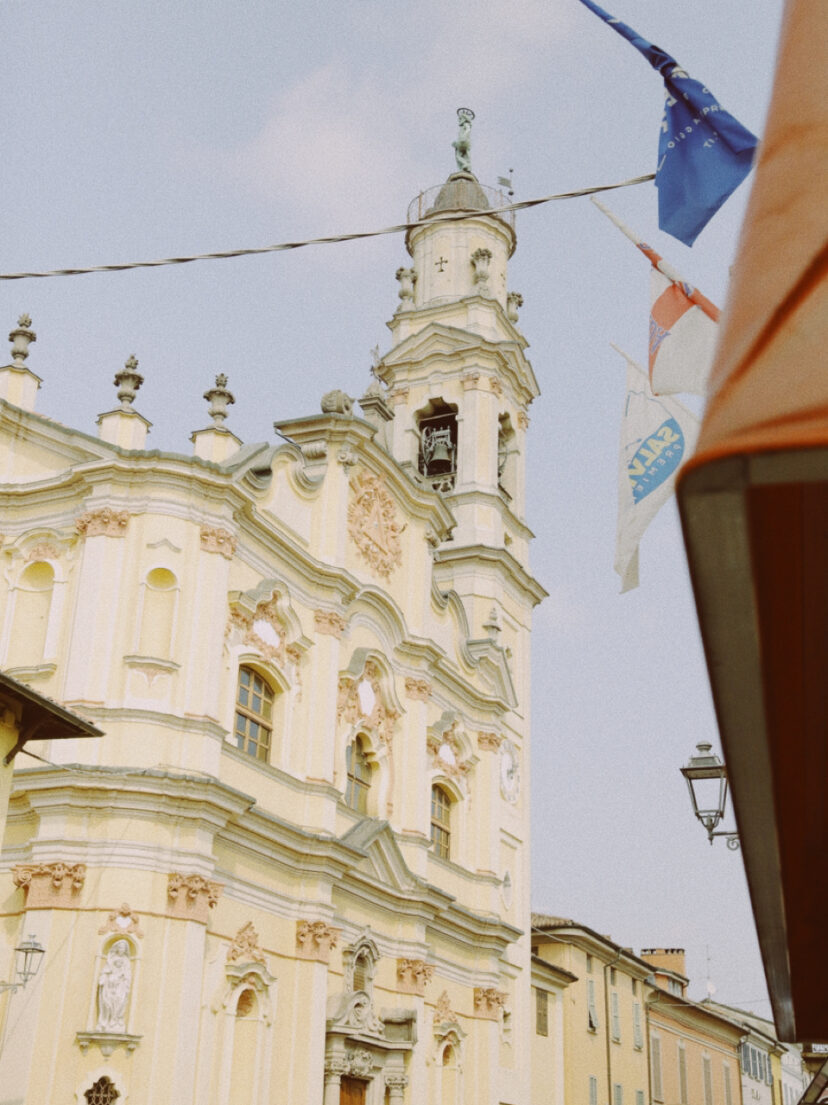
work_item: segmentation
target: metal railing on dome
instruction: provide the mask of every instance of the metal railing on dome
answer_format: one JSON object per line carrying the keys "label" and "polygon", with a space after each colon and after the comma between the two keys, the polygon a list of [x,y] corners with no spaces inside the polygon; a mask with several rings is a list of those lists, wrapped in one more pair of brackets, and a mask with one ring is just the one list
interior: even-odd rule
{"label": "metal railing on dome", "polygon": [[[445,185],[441,184],[431,187],[419,193],[408,206],[406,222],[418,221],[440,213],[432,211],[434,204]],[[480,190],[486,198],[491,209],[506,206],[513,202],[511,197],[501,190],[477,183],[475,188]],[[514,230],[515,226],[515,211],[507,211],[494,215]],[[480,209],[485,212],[485,208]]]}

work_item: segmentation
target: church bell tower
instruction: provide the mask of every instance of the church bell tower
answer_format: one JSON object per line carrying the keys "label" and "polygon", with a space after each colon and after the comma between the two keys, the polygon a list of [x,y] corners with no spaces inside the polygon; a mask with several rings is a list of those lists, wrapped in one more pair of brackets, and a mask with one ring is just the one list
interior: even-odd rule
{"label": "church bell tower", "polygon": [[394,406],[391,451],[402,465],[415,469],[420,479],[445,495],[459,523],[454,534],[455,547],[484,545],[507,550],[521,565],[526,565],[528,532],[523,521],[525,505],[525,442],[529,405],[540,392],[525,350],[527,343],[517,324],[522,297],[508,287],[508,263],[516,247],[514,212],[497,210],[509,204],[506,195],[481,184],[470,168],[471,110],[459,109],[460,133],[454,144],[457,168],[444,183],[420,193],[409,206],[406,245],[412,264],[397,270],[400,302],[390,324],[392,347],[376,368]]}

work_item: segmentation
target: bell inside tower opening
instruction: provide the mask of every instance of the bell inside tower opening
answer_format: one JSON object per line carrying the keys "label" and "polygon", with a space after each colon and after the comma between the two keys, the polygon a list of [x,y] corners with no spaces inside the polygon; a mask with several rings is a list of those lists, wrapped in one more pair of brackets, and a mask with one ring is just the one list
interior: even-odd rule
{"label": "bell inside tower opening", "polygon": [[420,442],[418,464],[420,474],[430,483],[434,490],[445,491],[452,490],[456,481],[457,459],[457,406],[446,403],[441,399],[434,399],[418,414],[417,421]]}

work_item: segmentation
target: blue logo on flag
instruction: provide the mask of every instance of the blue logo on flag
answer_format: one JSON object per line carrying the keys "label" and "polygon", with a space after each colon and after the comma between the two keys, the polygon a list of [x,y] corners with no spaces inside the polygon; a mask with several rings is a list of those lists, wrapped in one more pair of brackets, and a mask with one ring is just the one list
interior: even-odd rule
{"label": "blue logo on flag", "polygon": [[678,422],[672,418],[668,418],[653,434],[640,441],[634,455],[628,462],[628,471],[635,504],[639,502],[656,489],[675,472],[681,462],[685,449],[685,439]]}

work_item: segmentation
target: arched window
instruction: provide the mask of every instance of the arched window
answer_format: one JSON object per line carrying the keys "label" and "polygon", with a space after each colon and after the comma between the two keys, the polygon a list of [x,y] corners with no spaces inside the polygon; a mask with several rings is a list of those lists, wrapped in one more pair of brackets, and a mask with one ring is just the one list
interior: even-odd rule
{"label": "arched window", "polygon": [[416,418],[420,441],[418,464],[420,473],[435,490],[451,491],[456,483],[458,441],[457,406],[445,403],[440,397],[429,401],[425,408],[417,413]]}
{"label": "arched window", "polygon": [[238,748],[257,759],[264,761],[268,761],[272,742],[274,692],[265,680],[252,668],[244,666],[240,668],[236,706],[234,735]]}
{"label": "arched window", "polygon": [[431,814],[430,837],[434,848],[434,852],[438,857],[448,859],[450,855],[450,820],[451,800],[447,792],[441,786],[434,784],[431,791]]}
{"label": "arched window", "polygon": [[371,777],[371,769],[362,738],[358,736],[347,746],[346,756],[347,780],[345,798],[347,806],[359,813],[367,814],[368,806],[368,794]]}

